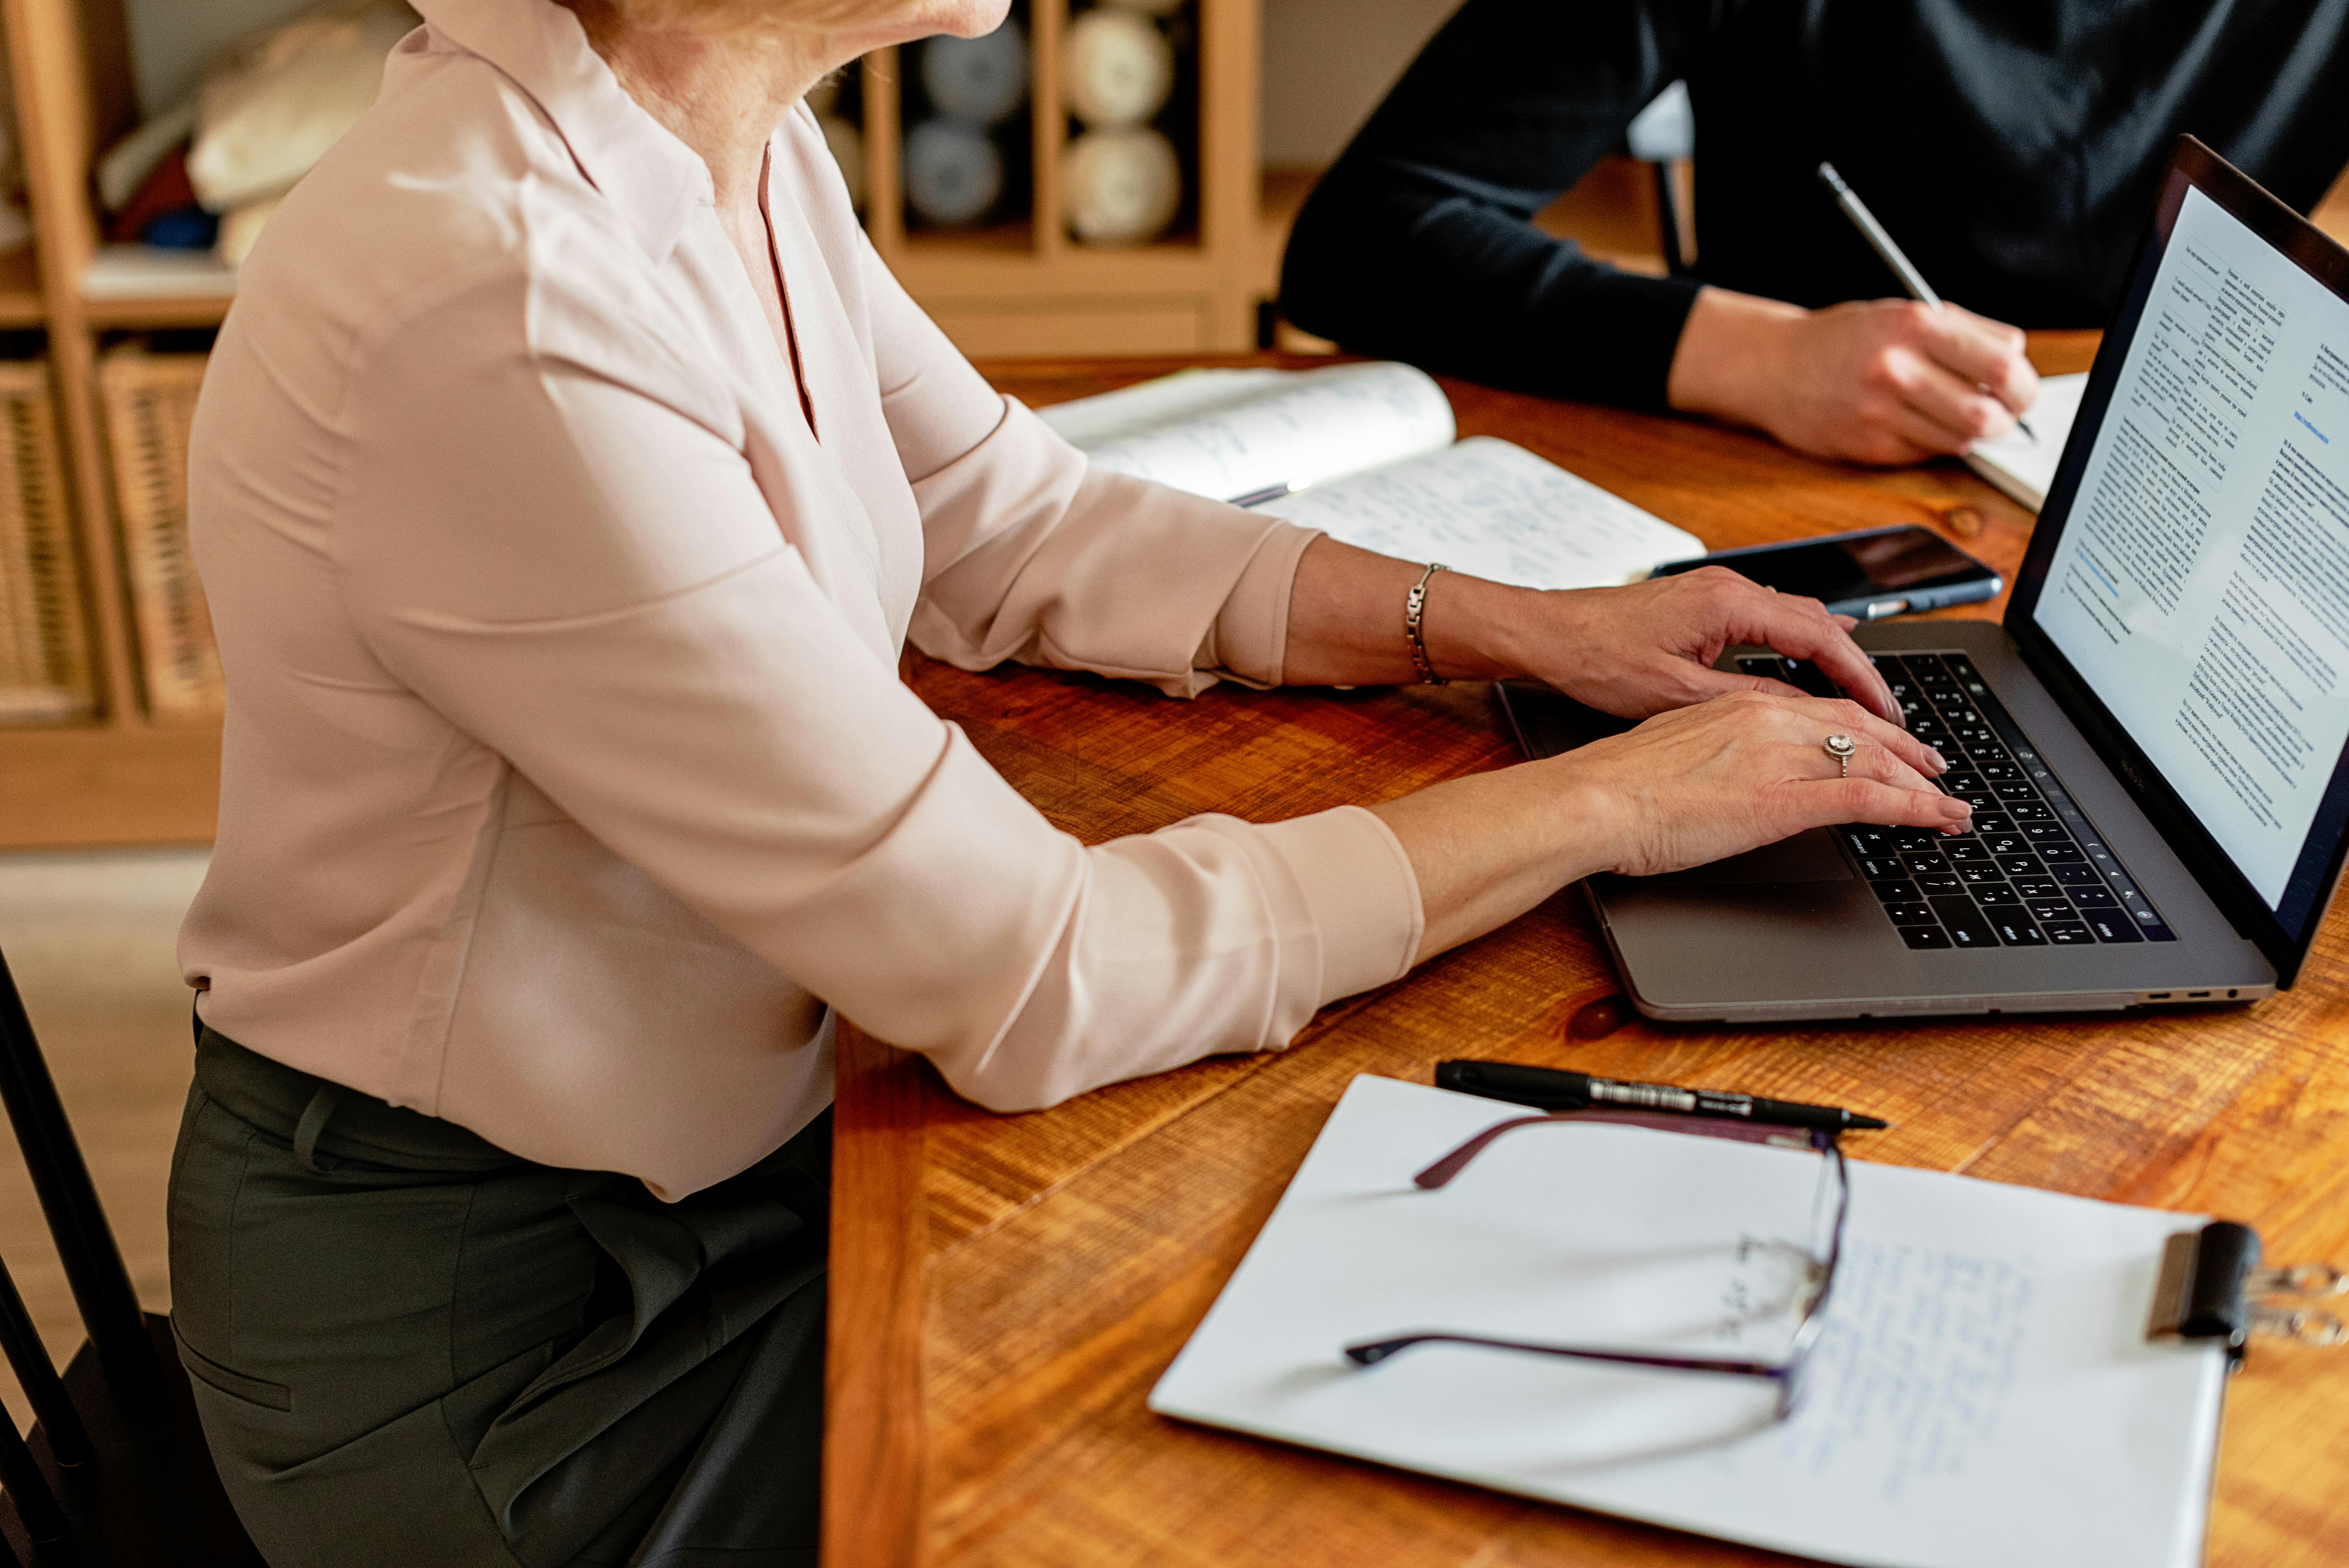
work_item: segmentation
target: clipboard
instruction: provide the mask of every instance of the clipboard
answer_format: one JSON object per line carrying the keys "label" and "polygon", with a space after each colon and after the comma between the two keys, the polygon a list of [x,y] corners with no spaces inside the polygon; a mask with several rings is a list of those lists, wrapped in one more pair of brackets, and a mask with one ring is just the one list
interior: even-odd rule
{"label": "clipboard", "polygon": [[2249,1227],[1910,1168],[1852,1161],[1852,1226],[1809,1400],[1785,1421],[1720,1442],[1660,1447],[1645,1440],[1708,1398],[1702,1375],[1623,1373],[1448,1345],[1350,1368],[1344,1347],[1413,1329],[1644,1348],[1623,1334],[1654,1319],[1644,1297],[1606,1321],[1632,1274],[1700,1259],[1714,1227],[1769,1241],[1774,1186],[1800,1200],[1812,1187],[1782,1150],[1619,1128],[1546,1137],[1522,1132],[1438,1192],[1416,1189],[1411,1172],[1487,1130],[1507,1109],[1475,1097],[1366,1075],[1353,1080],[1256,1243],[1148,1401],[1160,1415],[1859,1568],[2186,1568],[2201,1561],[2225,1386],[2249,1338],[2279,1335],[2322,1345],[2343,1336],[2318,1299],[2344,1289],[2332,1269],[2264,1269]]}

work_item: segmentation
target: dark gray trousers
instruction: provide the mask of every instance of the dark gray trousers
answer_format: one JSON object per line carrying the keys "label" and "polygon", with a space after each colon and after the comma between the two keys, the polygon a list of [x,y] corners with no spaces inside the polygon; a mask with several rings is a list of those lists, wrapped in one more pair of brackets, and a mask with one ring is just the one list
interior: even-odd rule
{"label": "dark gray trousers", "polygon": [[815,1563],[823,1399],[830,1112],[750,1170],[675,1205],[662,1204],[631,1177],[537,1166],[453,1126],[296,1072],[204,1029],[171,1182],[171,1314],[211,1447],[237,1511],[273,1568],[793,1568]]}

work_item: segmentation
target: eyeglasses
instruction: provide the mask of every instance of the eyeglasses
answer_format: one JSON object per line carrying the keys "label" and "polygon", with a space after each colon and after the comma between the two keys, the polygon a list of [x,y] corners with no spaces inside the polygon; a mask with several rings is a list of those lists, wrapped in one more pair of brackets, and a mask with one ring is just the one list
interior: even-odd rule
{"label": "eyeglasses", "polygon": [[1355,1366],[1372,1367],[1417,1346],[1446,1344],[1666,1371],[1699,1373],[1768,1380],[1777,1387],[1773,1423],[1788,1419],[1799,1406],[1814,1351],[1819,1341],[1843,1244],[1849,1203],[1848,1174],[1836,1131],[1757,1125],[1640,1110],[1590,1109],[1510,1118],[1487,1128],[1414,1175],[1414,1185],[1430,1191],[1445,1187],[1497,1140],[1518,1130],[1542,1126],[1608,1124],[1816,1152],[1822,1157],[1821,1178],[1813,1203],[1814,1242],[1806,1253],[1807,1278],[1786,1355],[1776,1360],[1726,1357],[1682,1357],[1633,1350],[1499,1338],[1438,1328],[1347,1345],[1342,1352]]}

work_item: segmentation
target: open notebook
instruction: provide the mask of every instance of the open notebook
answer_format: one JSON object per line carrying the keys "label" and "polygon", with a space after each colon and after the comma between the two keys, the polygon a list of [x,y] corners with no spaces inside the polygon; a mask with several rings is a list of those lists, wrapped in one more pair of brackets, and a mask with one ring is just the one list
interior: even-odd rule
{"label": "open notebook", "polygon": [[2088,376],[2079,373],[2042,377],[2038,399],[2024,418],[2032,430],[2027,435],[2020,426],[1999,437],[1975,443],[1964,457],[1969,467],[2019,502],[2035,511],[2043,509],[2077,414]]}
{"label": "open notebook", "polygon": [[1937,1173],[1854,1161],[1847,1241],[1802,1408],[1785,1424],[1757,1427],[1756,1380],[1623,1369],[1466,1347],[1425,1346],[1362,1369],[1341,1358],[1344,1344],[1439,1327],[1503,1337],[1772,1357],[1772,1287],[1756,1282],[1781,1238],[1807,1243],[1818,1156],[1623,1127],[1535,1127],[1506,1136],[1442,1191],[1415,1190],[1412,1172],[1517,1109],[1477,1098],[1366,1075],[1354,1079],[1237,1273],[1152,1395],[1151,1408],[1170,1416],[1837,1563],[1891,1568],[2183,1568],[2200,1561],[2226,1364],[2221,1348],[2147,1345],[2145,1335],[2164,1241],[2199,1220]]}
{"label": "open notebook", "polygon": [[1454,418],[1442,389],[1424,373],[1397,363],[1370,363],[1305,371],[1205,368],[1045,408],[1041,417],[1102,468],[1267,511],[1363,548],[1415,561],[1438,561],[1471,575],[1540,588],[1595,587],[1639,580],[1661,562],[1704,554],[1701,540],[1516,445],[1486,437],[1454,442]]}

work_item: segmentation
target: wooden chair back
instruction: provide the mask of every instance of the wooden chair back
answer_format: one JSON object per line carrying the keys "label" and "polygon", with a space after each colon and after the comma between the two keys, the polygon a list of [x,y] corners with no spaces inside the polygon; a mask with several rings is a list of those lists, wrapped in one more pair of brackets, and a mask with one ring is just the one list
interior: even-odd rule
{"label": "wooden chair back", "polygon": [[0,1097],[26,1161],[88,1338],[61,1375],[55,1368],[5,1266],[0,1260],[0,1344],[36,1418],[29,1436],[0,1418],[0,1566],[126,1568],[171,1563],[196,1568],[264,1568],[221,1489],[164,1317],[142,1312],[5,957],[0,954]]}

